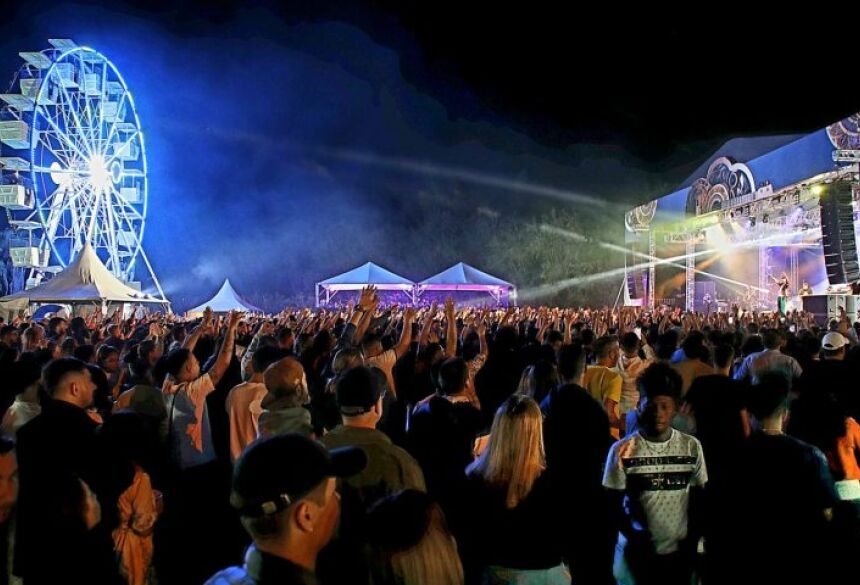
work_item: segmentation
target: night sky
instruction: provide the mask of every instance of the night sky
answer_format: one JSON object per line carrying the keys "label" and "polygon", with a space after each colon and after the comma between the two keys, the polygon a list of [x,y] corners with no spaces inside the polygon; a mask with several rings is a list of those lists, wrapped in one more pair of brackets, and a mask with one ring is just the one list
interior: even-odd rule
{"label": "night sky", "polygon": [[[505,271],[473,237],[473,222],[486,216],[522,219],[559,210],[575,214],[585,206],[621,223],[623,209],[670,191],[729,137],[809,132],[860,110],[856,78],[856,35],[831,17],[754,15],[718,11],[663,14],[611,5],[601,13],[531,1],[500,10],[498,2],[468,9],[466,2],[163,2],[159,1],[55,3],[31,0],[6,3],[0,39],[0,77],[10,79],[20,62],[17,52],[47,48],[47,38],[67,37],[101,51],[119,68],[135,98],[147,142],[150,208],[144,244],[167,293],[180,308],[205,299],[227,275],[246,295],[311,293],[313,282],[372,259],[411,278],[421,279],[459,260]],[[437,246],[423,220],[436,209],[445,209],[447,246]],[[517,282],[518,275],[512,270],[498,275]]]}

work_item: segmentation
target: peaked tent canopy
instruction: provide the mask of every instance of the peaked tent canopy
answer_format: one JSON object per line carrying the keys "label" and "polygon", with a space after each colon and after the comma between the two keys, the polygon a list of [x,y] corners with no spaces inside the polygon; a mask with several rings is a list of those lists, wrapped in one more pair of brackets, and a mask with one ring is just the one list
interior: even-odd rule
{"label": "peaked tent canopy", "polygon": [[0,298],[0,307],[11,310],[24,309],[31,304],[57,303],[62,304],[76,304],[102,302],[170,304],[164,299],[157,298],[152,295],[138,291],[128,286],[111,273],[98,257],[91,245],[87,243],[72,263],[49,280],[33,288]]}
{"label": "peaked tent canopy", "polygon": [[263,312],[262,310],[249,303],[240,296],[231,285],[230,280],[226,278],[218,292],[208,301],[188,311],[189,314],[196,314],[203,313],[206,307],[210,307],[214,313],[219,313],[228,312],[232,310],[250,312]]}
{"label": "peaked tent canopy", "polygon": [[409,296],[413,300],[412,295],[415,283],[406,278],[396,274],[372,262],[368,262],[360,266],[341,274],[320,282],[316,286],[317,306],[327,304],[338,291],[353,291],[360,290],[366,286],[373,285],[380,291],[400,291]]}
{"label": "peaked tent canopy", "polygon": [[507,304],[512,296],[515,298],[516,288],[513,284],[486,273],[467,264],[461,262],[417,284],[417,294],[420,295],[426,292],[480,292],[490,294],[498,304]]}
{"label": "peaked tent canopy", "polygon": [[467,264],[461,262],[419,283],[420,286],[428,288],[440,287],[445,290],[483,290],[492,286],[499,287],[514,288],[513,284],[479,270]]}

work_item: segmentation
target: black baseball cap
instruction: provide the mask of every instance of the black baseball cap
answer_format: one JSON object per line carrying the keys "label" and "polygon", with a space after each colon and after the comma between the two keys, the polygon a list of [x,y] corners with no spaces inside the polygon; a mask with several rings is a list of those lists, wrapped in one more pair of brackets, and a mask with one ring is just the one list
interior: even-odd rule
{"label": "black baseball cap", "polygon": [[300,434],[283,434],[262,439],[252,444],[238,459],[233,475],[231,503],[242,516],[255,517],[271,514],[281,511],[313,490],[328,477],[348,477],[363,470],[367,461],[366,456],[360,448],[346,447],[328,451],[320,443]]}
{"label": "black baseball cap", "polygon": [[378,401],[381,395],[382,389],[378,376],[371,368],[360,366],[347,370],[336,383],[336,400],[341,413],[347,415],[359,415],[369,412]]}

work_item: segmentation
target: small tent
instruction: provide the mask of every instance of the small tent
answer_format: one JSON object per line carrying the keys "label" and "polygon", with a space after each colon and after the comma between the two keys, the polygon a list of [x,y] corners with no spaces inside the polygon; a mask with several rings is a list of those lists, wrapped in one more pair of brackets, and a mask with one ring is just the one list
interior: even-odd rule
{"label": "small tent", "polygon": [[225,280],[218,292],[210,300],[186,312],[189,315],[197,315],[202,314],[206,307],[210,307],[214,313],[225,313],[232,310],[244,312],[252,312],[261,313],[263,311],[245,300],[240,296],[232,286],[228,278]]}

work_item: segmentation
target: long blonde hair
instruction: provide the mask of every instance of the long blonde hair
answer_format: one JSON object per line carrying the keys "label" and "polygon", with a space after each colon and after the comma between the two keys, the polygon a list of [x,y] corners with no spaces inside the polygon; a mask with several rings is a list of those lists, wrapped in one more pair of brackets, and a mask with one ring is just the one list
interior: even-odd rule
{"label": "long blonde hair", "polygon": [[497,411],[492,426],[488,445],[479,458],[467,468],[467,475],[481,477],[488,485],[507,490],[505,501],[507,509],[512,509],[528,496],[535,482],[545,468],[545,457],[542,427],[542,414],[536,401],[530,397],[519,395],[513,395],[505,401]]}
{"label": "long blonde hair", "polygon": [[372,585],[464,585],[464,575],[455,540],[448,530],[442,509],[425,494],[414,490],[406,490],[380,501],[371,512],[371,532],[370,539]]}

